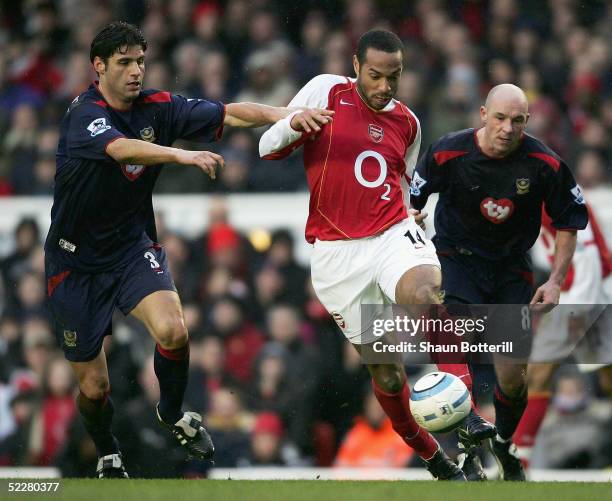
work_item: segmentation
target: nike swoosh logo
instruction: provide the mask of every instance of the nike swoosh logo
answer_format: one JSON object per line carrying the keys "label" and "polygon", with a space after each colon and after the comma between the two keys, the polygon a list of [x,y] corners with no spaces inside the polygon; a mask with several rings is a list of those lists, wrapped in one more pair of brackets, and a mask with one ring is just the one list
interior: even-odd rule
{"label": "nike swoosh logo", "polygon": [[342,99],[340,101],[341,106],[342,105],[346,105],[355,106],[355,104],[350,102],[347,102]]}

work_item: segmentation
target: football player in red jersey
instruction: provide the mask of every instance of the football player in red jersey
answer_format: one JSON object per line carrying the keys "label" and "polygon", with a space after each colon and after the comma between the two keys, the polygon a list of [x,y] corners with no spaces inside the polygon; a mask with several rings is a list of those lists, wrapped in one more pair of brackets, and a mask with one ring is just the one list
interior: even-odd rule
{"label": "football player in red jersey", "polygon": [[[326,74],[315,77],[300,90],[288,106],[319,108],[335,111],[333,121],[323,126],[301,127],[291,114],[270,128],[260,139],[260,156],[269,159],[283,158],[303,144],[304,163],[311,196],[305,239],[314,246],[311,263],[312,283],[319,299],[334,318],[345,336],[361,353],[376,340],[371,328],[376,314],[375,309],[361,306],[395,303],[402,305],[439,304],[441,276],[436,250],[407,209],[409,175],[417,161],[421,137],[419,120],[407,106],[394,99],[402,70],[402,43],[395,34],[384,30],[371,30],[361,37],[353,60],[356,79]],[[425,461],[430,472],[438,479],[466,480],[463,473],[443,452],[434,438],[416,423],[409,409],[409,391],[402,362],[393,364],[368,364],[376,397],[391,420],[396,431]],[[464,364],[440,365],[441,370],[457,373],[469,385],[469,372]],[[478,417],[487,437],[495,433],[495,428]]]}
{"label": "football player in red jersey", "polygon": [[[598,371],[600,388],[612,398],[612,338],[609,334],[612,330],[612,316],[603,281],[612,273],[612,256],[592,209],[588,204],[589,223],[583,231],[578,232],[575,252],[566,277],[561,286],[559,305],[573,305],[557,308],[538,324],[527,373],[528,389],[528,399],[527,406],[513,437],[519,456],[524,467],[528,467],[533,447],[549,406],[553,376],[563,360],[572,354],[581,372]],[[539,239],[550,265],[554,264],[554,250],[557,231],[547,213],[543,210],[541,231]]]}

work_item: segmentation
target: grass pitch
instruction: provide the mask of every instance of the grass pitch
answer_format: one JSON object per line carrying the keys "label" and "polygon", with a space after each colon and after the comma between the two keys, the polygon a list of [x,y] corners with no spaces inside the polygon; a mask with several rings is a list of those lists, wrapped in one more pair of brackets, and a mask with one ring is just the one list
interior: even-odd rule
{"label": "grass pitch", "polygon": [[197,480],[101,480],[61,479],[60,492],[49,494],[12,494],[0,491],[0,500],[39,499],[49,497],[54,500],[105,501],[186,501],[190,500],[205,501],[276,501],[281,500],[312,501],[339,500],[390,501],[394,500],[439,501],[473,501],[477,500],[498,501],[516,501],[520,499],[555,501],[583,499],[599,500],[612,499],[612,483],[578,483],[574,482],[544,483],[508,483],[493,481],[478,483],[439,482],[429,481],[332,481],[328,480],[296,481]]}

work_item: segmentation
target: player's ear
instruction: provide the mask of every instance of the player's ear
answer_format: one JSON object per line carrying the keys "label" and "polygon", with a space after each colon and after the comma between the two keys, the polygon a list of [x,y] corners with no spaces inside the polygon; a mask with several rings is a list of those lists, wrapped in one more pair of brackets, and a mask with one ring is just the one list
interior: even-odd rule
{"label": "player's ear", "polygon": [[93,63],[94,70],[95,70],[98,75],[105,73],[106,65],[104,62],[99,56],[95,56]]}
{"label": "player's ear", "polygon": [[525,119],[525,126],[528,122],[530,117],[530,115],[528,112]]}
{"label": "player's ear", "polygon": [[486,125],[487,111],[486,107],[485,106],[481,106],[480,109],[480,117],[482,122]]}
{"label": "player's ear", "polygon": [[359,76],[359,69],[360,67],[357,55],[353,55],[353,65],[356,76]]}

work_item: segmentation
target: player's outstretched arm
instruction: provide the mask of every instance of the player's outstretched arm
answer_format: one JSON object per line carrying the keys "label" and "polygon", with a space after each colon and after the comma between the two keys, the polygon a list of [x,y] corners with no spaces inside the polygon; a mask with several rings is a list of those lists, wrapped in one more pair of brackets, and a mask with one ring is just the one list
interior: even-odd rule
{"label": "player's outstretched arm", "polygon": [[108,144],[106,148],[106,153],[117,162],[121,164],[134,164],[146,166],[172,162],[184,165],[194,165],[205,171],[213,180],[215,177],[216,167],[224,167],[224,160],[220,155],[207,151],[194,151],[184,150],[177,148],[161,146],[153,143],[135,139],[119,138]]}
{"label": "player's outstretched arm", "polygon": [[568,270],[573,257],[576,246],[577,234],[576,230],[558,230],[556,235],[554,257],[551,273],[547,282],[538,288],[531,301],[531,305],[541,304],[545,309],[542,311],[547,311],[559,303],[560,289]]}
{"label": "player's outstretched arm", "polygon": [[281,107],[275,107],[254,103],[245,103],[231,103],[226,105],[225,110],[224,125],[239,127],[258,127],[275,123],[287,117],[291,114],[297,111],[301,118],[300,123],[306,127],[313,126],[317,123],[327,123],[325,116],[331,116],[332,112],[325,110],[316,109],[312,110],[307,109],[299,110]]}

